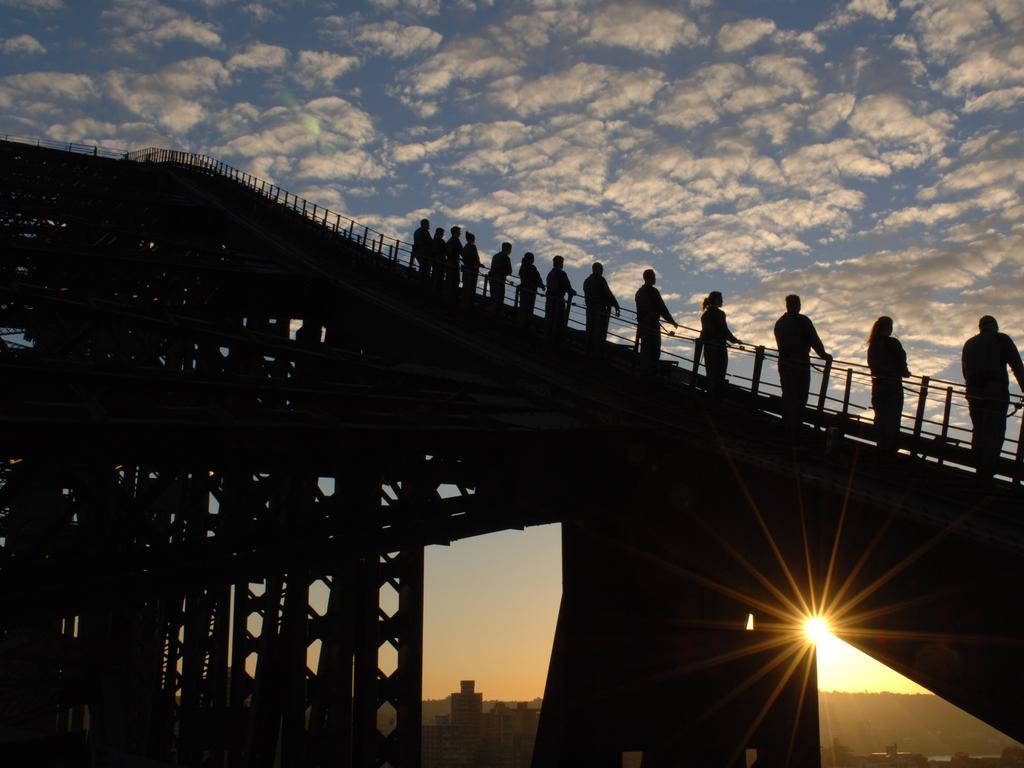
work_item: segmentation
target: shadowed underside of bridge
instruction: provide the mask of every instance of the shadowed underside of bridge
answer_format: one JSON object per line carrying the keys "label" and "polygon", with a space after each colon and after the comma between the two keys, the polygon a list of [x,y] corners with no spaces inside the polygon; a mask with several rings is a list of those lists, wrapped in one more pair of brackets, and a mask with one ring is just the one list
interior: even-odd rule
{"label": "shadowed underside of bridge", "polygon": [[[1021,570],[1020,488],[979,492],[963,473],[900,456],[895,466],[876,462],[871,447],[811,430],[792,448],[772,416],[750,411],[738,393],[712,418],[692,395],[580,355],[574,333],[558,352],[541,347],[539,327],[513,331],[509,318],[440,299],[404,268],[213,173],[0,144],[5,174],[0,191],[0,331],[4,332],[0,486],[0,755],[75,765],[133,755],[186,765],[419,765],[424,545],[546,522],[563,522],[563,594],[534,765],[619,764],[622,751],[643,750],[649,765],[732,765],[756,748],[762,765],[808,765],[819,759],[813,654],[797,630],[805,615],[829,612],[842,637],[1014,737],[1022,738],[1020,616],[1014,609]],[[396,728],[386,735],[377,730],[380,709],[394,710]]]}

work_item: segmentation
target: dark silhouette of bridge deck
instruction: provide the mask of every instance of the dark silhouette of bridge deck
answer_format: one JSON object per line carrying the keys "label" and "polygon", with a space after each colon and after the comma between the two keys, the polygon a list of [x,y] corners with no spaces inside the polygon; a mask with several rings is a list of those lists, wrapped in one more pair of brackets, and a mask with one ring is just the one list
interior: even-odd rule
{"label": "dark silhouette of bridge deck", "polygon": [[[1014,610],[1023,551],[1021,438],[1006,441],[997,483],[981,489],[974,481],[962,418],[962,385],[925,378],[910,381],[912,410],[893,462],[877,460],[872,425],[860,417],[870,379],[864,366],[835,362],[820,369],[796,446],[782,427],[773,351],[744,347],[721,410],[704,409],[694,337],[669,339],[661,372],[652,383],[635,367],[635,319],[624,309],[601,361],[586,355],[583,308],[572,307],[565,345],[547,349],[540,324],[517,330],[515,280],[503,315],[441,299],[413,271],[408,246],[206,156],[151,149],[112,157],[5,142],[3,196],[3,404],[2,581],[4,723],[48,735],[52,755],[79,750],[86,704],[92,748],[194,764],[218,754],[239,765],[334,765],[418,765],[423,545],[543,522],[563,522],[565,587],[534,764],[613,763],[622,750],[644,749],[652,765],[695,749],[707,765],[733,764],[737,748],[757,747],[765,764],[805,765],[818,759],[813,662],[793,632],[804,613],[832,612],[840,636],[1019,740],[1022,618]],[[376,710],[386,703],[397,711],[397,729],[385,738],[376,729]],[[378,594],[385,583],[400,593],[398,613],[381,614]],[[666,705],[648,721],[626,715],[651,696]],[[324,614],[309,612],[310,588],[329,592]],[[380,669],[381,644],[397,650],[397,668]],[[320,642],[317,670],[306,669],[307,647]]]}

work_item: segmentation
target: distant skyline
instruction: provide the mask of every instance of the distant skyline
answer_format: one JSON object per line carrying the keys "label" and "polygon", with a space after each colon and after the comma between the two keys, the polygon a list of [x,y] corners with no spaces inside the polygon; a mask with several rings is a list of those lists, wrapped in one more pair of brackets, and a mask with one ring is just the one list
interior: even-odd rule
{"label": "distant skyline", "polygon": [[[542,697],[561,593],[561,526],[547,525],[460,540],[447,547],[431,546],[426,551],[423,697],[440,700],[457,690],[459,680],[472,679],[489,700],[522,701]],[[925,689],[833,636],[818,646],[818,687],[824,691],[858,692],[929,693]]]}

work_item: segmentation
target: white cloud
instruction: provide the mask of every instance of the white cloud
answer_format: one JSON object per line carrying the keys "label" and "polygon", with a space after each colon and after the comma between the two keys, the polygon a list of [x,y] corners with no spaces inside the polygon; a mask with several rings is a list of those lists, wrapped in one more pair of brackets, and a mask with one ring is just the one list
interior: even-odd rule
{"label": "white cloud", "polygon": [[205,119],[208,111],[203,103],[230,81],[229,70],[220,62],[207,56],[175,62],[152,74],[144,75],[125,69],[115,70],[106,75],[105,92],[110,98],[141,118],[152,121],[175,133],[183,133]]}
{"label": "white cloud", "polygon": [[510,75],[518,69],[521,62],[516,58],[499,49],[490,41],[484,38],[471,37],[452,40],[421,63],[413,67],[407,74],[409,85],[404,88],[404,94],[414,99],[437,94],[446,89],[454,82],[465,80],[472,81],[488,77]]}
{"label": "white cloud", "polygon": [[596,64],[580,63],[563,72],[550,74],[529,82],[515,76],[497,82],[490,92],[490,98],[522,116],[528,116],[541,111],[572,104],[587,104],[590,112],[603,117],[650,103],[654,95],[664,85],[664,76],[659,72],[649,69],[624,71]]}
{"label": "white cloud", "polygon": [[746,73],[742,67],[736,64],[715,64],[700,69],[683,80],[670,87],[657,112],[656,122],[665,125],[671,125],[689,129],[708,123],[712,124],[718,121],[719,107],[727,95],[735,91],[746,78]]}
{"label": "white cloud", "polygon": [[940,60],[965,49],[969,41],[978,37],[990,35],[993,29],[992,20],[989,9],[990,3],[986,0],[932,0],[918,6],[912,18],[912,23],[917,32],[925,52],[933,59]]}
{"label": "white cloud", "polygon": [[854,134],[866,138],[876,145],[889,151],[888,157],[895,167],[905,167],[917,165],[942,152],[948,140],[948,136],[953,124],[953,116],[944,110],[936,110],[928,114],[916,115],[904,98],[896,94],[879,94],[866,97],[857,103],[848,121]]}
{"label": "white cloud", "polygon": [[94,99],[98,94],[98,90],[93,79],[87,75],[75,73],[46,71],[10,75],[0,80],[0,93],[6,93],[9,101],[13,98],[41,98],[64,102],[82,102]]}
{"label": "white cloud", "polygon": [[649,54],[665,54],[678,46],[696,46],[703,40],[696,24],[680,12],[638,3],[608,5],[602,8],[592,17],[588,34],[582,38],[583,42],[609,46],[623,47]]}
{"label": "white cloud", "polygon": [[329,86],[338,78],[359,65],[359,61],[356,57],[342,55],[324,51],[301,50],[298,55],[297,64],[300,81],[313,82]]}
{"label": "white cloud", "polygon": [[1024,83],[1024,45],[1017,45],[1007,49],[982,49],[971,52],[959,63],[949,70],[944,80],[944,91],[950,95],[972,94],[979,89],[1000,88]]}
{"label": "white cloud", "polygon": [[[358,148],[370,143],[376,136],[371,116],[340,97],[331,96],[312,100],[295,109],[276,107],[261,112],[248,104],[237,105],[221,116],[219,124],[224,134],[224,143],[215,150],[220,153],[247,158],[297,158],[313,153],[324,153],[336,151],[340,148]],[[290,163],[278,161],[278,168],[291,167]]]}
{"label": "white cloud", "polygon": [[11,7],[17,9],[40,11],[55,11],[64,8],[63,0],[0,0],[0,6]]}
{"label": "white cloud", "polygon": [[295,173],[299,178],[328,179],[353,179],[370,180],[382,178],[387,175],[387,169],[368,152],[358,149],[348,149],[344,151],[327,154],[312,154],[302,158],[298,163]]}
{"label": "white cloud", "polygon": [[727,52],[742,50],[773,34],[776,29],[775,22],[769,19],[761,18],[754,19],[744,19],[738,22],[724,25],[719,31],[717,37],[720,47]]}
{"label": "white cloud", "polygon": [[821,99],[819,108],[808,118],[808,127],[818,135],[825,135],[832,131],[838,124],[846,120],[852,112],[856,99],[852,93],[830,93]]}
{"label": "white cloud", "polygon": [[838,139],[831,142],[802,146],[783,159],[782,167],[788,179],[795,185],[801,185],[813,191],[830,191],[835,187],[831,179],[840,177],[865,178],[869,179],[889,176],[892,171],[890,164],[869,153],[867,145],[850,139]]}
{"label": "white cloud", "polygon": [[383,22],[357,25],[349,38],[353,43],[364,46],[377,53],[397,57],[405,57],[434,50],[441,44],[442,35],[428,27],[416,25],[406,26],[390,20]]}
{"label": "white cloud", "polygon": [[816,78],[809,68],[806,61],[799,57],[776,55],[766,55],[753,58],[749,65],[752,72],[787,89],[786,93],[799,92],[800,97],[806,99],[816,94]]}
{"label": "white cloud", "polygon": [[107,24],[114,39],[113,48],[121,52],[134,53],[149,47],[159,47],[171,41],[185,41],[209,48],[220,47],[222,40],[217,30],[211,23],[198,21],[183,12],[160,3],[155,0],[114,0],[112,8],[101,13],[101,19]]}
{"label": "white cloud", "polygon": [[46,54],[46,48],[35,38],[27,34],[23,34],[13,37],[4,39],[0,39],[0,52],[11,55],[20,54],[27,55]]}
{"label": "white cloud", "polygon": [[232,70],[271,70],[283,68],[287,64],[288,56],[288,50],[280,46],[257,42],[251,44],[243,51],[232,55],[227,62],[227,69]]}
{"label": "white cloud", "polygon": [[745,130],[751,133],[764,133],[769,137],[773,144],[784,145],[799,119],[803,116],[807,109],[804,104],[792,103],[777,109],[758,112],[753,114],[744,120],[742,124]]}
{"label": "white cloud", "polygon": [[440,0],[370,0],[372,5],[387,11],[406,11],[414,14],[434,16],[440,14]]}
{"label": "white cloud", "polygon": [[869,18],[879,21],[893,21],[896,17],[896,12],[887,0],[851,0],[844,7],[838,8],[816,27],[816,31],[822,32],[846,27],[862,19]]}
{"label": "white cloud", "polygon": [[964,113],[971,113],[986,110],[996,111],[1011,110],[1024,100],[1024,85],[1015,87],[991,91],[975,98],[969,99],[964,103]]}
{"label": "white cloud", "polygon": [[249,3],[240,7],[240,10],[252,17],[256,23],[263,23],[269,20],[275,16],[274,11],[266,5],[261,3]]}

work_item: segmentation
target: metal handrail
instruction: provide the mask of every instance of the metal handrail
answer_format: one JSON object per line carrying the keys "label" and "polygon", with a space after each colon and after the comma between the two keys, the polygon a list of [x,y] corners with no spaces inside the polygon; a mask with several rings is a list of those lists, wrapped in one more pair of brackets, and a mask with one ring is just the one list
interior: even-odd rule
{"label": "metal handrail", "polygon": [[54,140],[6,134],[1,134],[0,140],[8,142],[43,148],[52,149],[73,153],[120,160],[125,159],[129,153],[125,150],[102,147],[98,145],[72,142],[61,142]]}
{"label": "metal handrail", "polygon": [[[209,156],[153,147],[125,153],[124,159],[135,162],[158,162],[196,169],[235,181],[253,192],[286,208],[367,249],[370,254],[390,261],[407,270],[415,270],[411,244],[373,229]],[[903,382],[907,407],[915,410],[903,413],[903,421],[910,420],[910,429],[901,424],[901,431],[915,439],[915,450],[920,455],[942,461],[942,455],[928,456],[925,440],[939,448],[947,444],[960,445],[962,441],[949,433],[969,433],[968,420],[964,416],[967,404],[964,384],[925,376],[909,376]],[[819,413],[859,422],[870,409],[870,388],[873,377],[866,363],[832,360],[825,364],[811,365],[817,379],[812,381],[808,406]],[[754,396],[756,407],[765,411],[765,404],[757,402],[771,397],[782,388],[765,363],[779,358],[777,351],[764,346],[741,343],[728,347],[750,363],[750,376],[740,372],[730,373],[730,380],[750,383],[741,387]],[[661,353],[668,362],[697,375],[703,361],[696,359],[699,330],[691,327],[678,326],[692,335],[668,334]],[[1024,418],[1017,438],[1005,438],[1001,454],[1015,463],[1015,483],[1024,480]],[[632,337],[609,329],[609,336],[614,344],[634,345],[637,324],[635,310],[623,308],[614,325],[633,331]],[[570,299],[567,322],[581,328],[586,328],[586,307]],[[509,278],[504,281],[506,296],[510,287],[515,290],[514,306],[518,307],[519,279]],[[478,276],[487,292],[489,267],[481,265]],[[843,396],[831,394],[837,382],[841,382]],[[940,402],[941,408],[930,411],[928,405]]]}

